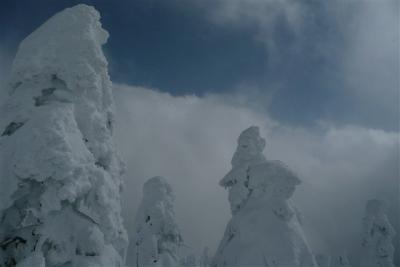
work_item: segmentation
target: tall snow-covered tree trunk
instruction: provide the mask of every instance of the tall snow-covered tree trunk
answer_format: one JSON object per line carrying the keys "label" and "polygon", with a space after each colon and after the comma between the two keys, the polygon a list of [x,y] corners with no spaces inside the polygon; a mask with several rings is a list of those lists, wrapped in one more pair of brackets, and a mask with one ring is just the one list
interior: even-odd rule
{"label": "tall snow-covered tree trunk", "polygon": [[289,202],[289,198],[291,197],[300,181],[284,164],[278,161],[267,161],[262,153],[265,146],[265,141],[259,134],[259,128],[252,126],[240,134],[236,151],[232,159],[232,170],[220,181],[220,185],[229,189],[229,201],[231,206],[232,218],[227,225],[225,233],[214,258],[212,266],[216,267],[229,266],[290,266],[294,267],[317,266],[305,238],[296,211]]}
{"label": "tall snow-covered tree trunk", "polygon": [[0,111],[0,266],[75,266],[79,267],[94,266],[112,267],[123,266],[127,244],[127,235],[122,223],[120,199],[122,164],[115,151],[112,139],[113,123],[113,101],[110,81],[107,70],[107,62],[100,47],[107,41],[108,34],[101,26],[99,13],[92,7],[78,4],[55,15],[22,41],[13,64],[8,99]]}
{"label": "tall snow-covered tree trunk", "polygon": [[386,215],[384,202],[374,199],[368,201],[366,207],[365,216],[363,220],[363,232],[364,234],[362,243],[363,255],[361,261],[361,266],[366,267],[394,267],[393,259],[394,253],[394,247],[392,243],[392,239],[396,234]]}
{"label": "tall snow-covered tree trunk", "polygon": [[154,177],[147,180],[143,187],[143,198],[135,218],[135,234],[131,241],[135,247],[133,263],[135,267],[178,267],[180,260],[178,256],[178,249],[182,242],[181,234],[175,219],[175,214],[173,205],[174,199],[172,188],[163,177]]}

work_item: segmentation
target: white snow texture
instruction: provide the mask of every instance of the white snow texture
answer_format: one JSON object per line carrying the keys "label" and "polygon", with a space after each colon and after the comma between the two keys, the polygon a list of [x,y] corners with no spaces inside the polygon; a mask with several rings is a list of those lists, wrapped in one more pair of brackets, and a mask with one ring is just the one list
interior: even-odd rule
{"label": "white snow texture", "polygon": [[213,267],[232,266],[277,266],[306,267],[316,266],[314,257],[310,251],[297,216],[297,211],[290,205],[289,200],[300,181],[284,164],[278,161],[267,161],[262,153],[265,147],[265,140],[260,136],[258,127],[252,126],[240,134],[236,151],[232,159],[232,170],[221,180],[220,185],[229,189],[229,200],[232,212],[232,218],[229,222],[212,263]]}
{"label": "white snow texture", "polygon": [[396,234],[386,215],[384,203],[376,199],[368,200],[366,207],[365,216],[363,220],[363,231],[364,235],[362,243],[363,251],[364,251],[361,266],[366,267],[394,267],[393,259],[394,253],[394,247],[392,243],[392,240]]}
{"label": "white snow texture", "polygon": [[107,72],[107,62],[100,47],[107,41],[108,34],[101,26],[99,13],[92,7],[81,4],[57,13],[30,35],[21,43],[12,67],[9,97],[0,111],[0,266],[16,266],[111,267],[124,266],[127,237],[120,214],[121,210],[120,200],[123,166],[115,151],[112,140],[113,110],[112,85]]}
{"label": "white snow texture", "polygon": [[157,176],[149,179],[143,186],[143,198],[136,215],[135,228],[135,233],[131,241],[135,247],[135,253],[134,262],[135,266],[146,267],[179,267],[178,249],[182,242],[183,242],[180,231],[175,219],[175,214],[173,205],[174,197],[172,189],[165,178]]}

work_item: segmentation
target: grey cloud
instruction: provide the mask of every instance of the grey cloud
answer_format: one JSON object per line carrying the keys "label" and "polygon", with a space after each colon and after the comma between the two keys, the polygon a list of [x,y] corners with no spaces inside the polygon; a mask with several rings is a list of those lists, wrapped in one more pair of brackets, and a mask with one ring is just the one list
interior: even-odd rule
{"label": "grey cloud", "polygon": [[7,95],[6,90],[6,88],[8,80],[12,58],[13,57],[10,52],[3,48],[1,44],[0,45],[0,105],[2,104]]}
{"label": "grey cloud", "polygon": [[398,129],[399,99],[399,49],[400,45],[399,2],[390,0],[384,1],[374,1],[370,0],[365,2],[356,13],[348,25],[343,25],[346,29],[346,41],[347,45],[340,59],[343,61],[342,70],[345,82],[348,92],[344,92],[347,96],[355,99],[355,104],[366,108],[362,108],[362,112],[369,114],[370,120],[376,120],[376,112],[381,113],[378,119],[385,121],[389,119],[391,123],[396,122],[392,127]]}
{"label": "grey cloud", "polygon": [[208,245],[215,248],[217,242],[222,236],[226,222],[229,216],[229,209],[224,190],[218,186],[218,181],[230,167],[229,162],[235,148],[236,139],[242,129],[246,128],[250,125],[263,123],[265,118],[258,115],[249,110],[222,103],[218,98],[211,97],[204,99],[193,96],[179,97],[146,89],[118,85],[115,89],[118,125],[116,138],[128,167],[124,210],[128,231],[133,229],[133,219],[141,194],[141,186],[147,178],[157,175],[161,175],[168,178],[176,194],[176,212],[187,246],[193,247],[195,252],[202,251],[202,247]]}
{"label": "grey cloud", "polygon": [[126,181],[124,203],[124,215],[129,232],[133,229],[133,219],[141,194],[141,186],[146,179],[155,175],[162,175],[168,177],[176,193],[176,212],[186,243],[195,252],[200,252],[203,246],[209,246],[214,249],[222,236],[225,225],[230,216],[226,192],[218,186],[218,182],[229,169],[229,163],[236,145],[236,139],[241,131],[251,125],[259,125],[267,139],[266,156],[270,159],[278,159],[287,163],[302,178],[303,183],[296,192],[294,200],[305,216],[305,227],[314,250],[329,253],[338,253],[348,249],[352,262],[357,266],[361,221],[365,203],[370,198],[380,197],[389,203],[390,218],[398,231],[400,231],[397,219],[399,207],[395,199],[398,197],[398,133],[353,126],[336,127],[327,122],[321,122],[319,126],[314,128],[294,128],[272,120],[266,115],[244,105],[233,104],[222,96],[212,95],[201,98],[193,96],[176,97],[149,89],[117,85],[115,89],[117,112],[117,132],[116,139],[128,166]]}
{"label": "grey cloud", "polygon": [[210,10],[210,19],[214,22],[221,25],[230,25],[240,27],[244,25],[255,29],[255,38],[264,43],[273,55],[276,49],[275,36],[275,32],[277,25],[281,22],[287,23],[288,27],[295,36],[295,38],[299,38],[301,34],[304,20],[307,15],[308,6],[300,1],[288,0],[272,0],[268,1],[258,0],[253,1],[239,0],[221,0],[216,2],[217,7]]}
{"label": "grey cloud", "polygon": [[[291,104],[290,99],[297,96],[299,90],[309,97],[305,100],[298,97],[298,106],[306,105],[309,110],[302,108],[306,115],[296,114],[297,121],[306,118],[312,122],[318,120],[330,120],[338,125],[353,124],[398,131],[399,95],[399,33],[399,2],[394,0],[363,0],[349,1],[339,0],[329,1],[257,0],[253,1],[239,0],[220,0],[211,2],[201,2],[211,22],[221,27],[233,27],[253,32],[254,39],[265,44],[268,56],[267,60],[269,65],[264,84],[259,85],[260,94],[267,92],[271,94],[271,82],[280,83],[280,89],[273,94],[273,103]],[[286,113],[276,105],[269,108],[272,117],[280,116],[284,119],[293,116]],[[252,102],[263,102],[263,98],[254,97]],[[317,98],[316,105],[308,98]]]}

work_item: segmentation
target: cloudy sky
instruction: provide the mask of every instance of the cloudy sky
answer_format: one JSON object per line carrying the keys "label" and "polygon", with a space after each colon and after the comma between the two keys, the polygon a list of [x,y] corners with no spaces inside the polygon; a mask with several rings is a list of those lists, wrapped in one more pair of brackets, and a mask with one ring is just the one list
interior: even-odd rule
{"label": "cloudy sky", "polygon": [[125,83],[155,88],[175,95],[194,94],[246,92],[249,102],[267,111],[275,118],[294,125],[313,125],[320,120],[329,120],[337,125],[354,124],[389,130],[399,130],[397,117],[398,85],[399,2],[395,0],[342,0],[326,1],[314,0],[304,1],[282,0],[192,0],[188,1],[172,0],[166,1],[158,0],[104,1],[42,0],[37,1],[19,0],[3,0],[0,9],[0,37],[1,59],[15,53],[17,45],[22,39],[55,12],[79,2],[91,3],[101,12],[104,26],[112,35],[105,48],[110,62],[110,71],[114,82]]}
{"label": "cloudy sky", "polygon": [[127,1],[3,0],[0,6],[0,79],[4,83],[19,42],[54,13],[74,4],[83,2],[93,5],[100,11],[104,28],[110,32],[110,38],[104,49],[109,62],[111,78],[114,82],[118,123],[116,139],[127,164],[127,170],[124,209],[128,230],[132,229],[134,214],[141,196],[141,185],[149,176],[162,175],[168,177],[176,192],[177,215],[188,246],[199,252],[204,245],[216,248],[230,214],[226,192],[218,186],[218,181],[230,168],[229,163],[240,131],[254,124],[258,124],[267,140],[266,157],[285,161],[304,181],[297,191],[295,200],[305,215],[308,235],[314,250],[329,253],[341,253],[339,249],[347,250],[350,258],[356,261],[363,208],[366,200],[375,197],[383,198],[388,204],[389,214],[398,231],[399,193],[399,2],[395,0],[310,0],[306,1],[284,0],[133,0]]}

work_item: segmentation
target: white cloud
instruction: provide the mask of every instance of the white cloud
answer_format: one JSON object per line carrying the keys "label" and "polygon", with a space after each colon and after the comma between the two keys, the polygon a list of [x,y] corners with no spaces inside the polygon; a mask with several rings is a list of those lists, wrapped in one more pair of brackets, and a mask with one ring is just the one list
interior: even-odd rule
{"label": "white cloud", "polygon": [[207,10],[210,20],[218,25],[230,27],[248,27],[254,30],[256,40],[265,44],[269,52],[269,61],[276,55],[276,28],[279,23],[284,23],[291,32],[296,38],[301,38],[304,20],[308,15],[309,8],[305,4],[300,1],[292,0],[254,0],[250,1],[244,0],[218,0],[211,3],[207,1],[201,3],[209,5]]}
{"label": "white cloud", "polygon": [[338,128],[323,125],[316,129],[296,129],[279,126],[277,130],[269,135],[270,147],[267,153],[286,161],[301,177],[304,183],[299,189],[295,197],[295,202],[300,206],[306,217],[308,234],[315,247],[327,252],[349,252],[350,256],[353,261],[353,266],[357,266],[358,262],[354,262],[359,256],[359,245],[361,233],[361,221],[366,201],[372,198],[380,198],[387,202],[392,222],[399,231],[399,204],[397,200],[400,192],[398,187],[399,173],[399,133],[389,132],[352,126]]}
{"label": "white cloud", "polygon": [[214,247],[223,233],[226,221],[229,216],[229,209],[224,190],[218,186],[218,181],[230,167],[229,162],[235,148],[235,141],[241,130],[253,124],[263,124],[264,118],[248,110],[225,104],[213,97],[202,99],[194,96],[174,97],[168,94],[145,89],[122,86],[117,86],[115,90],[117,107],[117,140],[128,164],[128,170],[125,200],[125,211],[128,230],[132,230],[133,219],[141,196],[141,187],[145,180],[156,175],[161,175],[169,179],[176,192],[177,215],[183,229],[184,237],[188,246],[194,247],[197,251],[201,251],[201,246],[210,245]]}
{"label": "white cloud", "polygon": [[[356,123],[360,125],[377,127],[387,129],[399,129],[398,117],[400,104],[399,85],[400,30],[399,1],[393,0],[362,0],[346,1],[342,0],[320,1],[273,0],[220,0],[216,1],[197,1],[203,4],[205,12],[214,24],[225,27],[244,28],[254,34],[255,39],[264,43],[269,57],[265,59],[273,70],[278,66],[283,73],[292,69],[294,64],[296,69],[311,68],[315,74],[314,84],[324,90],[332,90],[333,101],[340,101],[335,106],[341,106],[341,110],[334,110],[335,107],[326,99],[323,100],[331,106],[321,116],[326,116],[340,123]],[[293,61],[291,56],[299,56],[298,60]],[[260,94],[269,90],[260,90]],[[318,69],[315,64],[321,64]],[[307,89],[299,87],[300,91]],[[255,97],[252,102],[258,102]],[[296,77],[301,81],[303,77]]]}
{"label": "white cloud", "polygon": [[0,45],[0,105],[1,105],[6,97],[6,85],[8,81],[8,78],[11,66],[12,58],[13,57],[10,52],[3,48],[1,44]]}
{"label": "white cloud", "polygon": [[399,62],[400,32],[399,9],[399,2],[395,0],[386,0],[380,1],[368,0],[360,4],[358,9],[346,25],[342,25],[342,30],[346,33],[345,37],[347,46],[340,58],[343,63],[343,69],[344,77],[351,90],[348,95],[355,98],[361,103],[373,108],[375,112],[376,106],[384,110],[386,114],[398,117],[399,95]]}
{"label": "white cloud", "polygon": [[217,95],[200,98],[194,96],[176,97],[148,89],[118,85],[115,89],[117,111],[117,132],[116,139],[128,166],[127,180],[125,188],[124,211],[128,231],[132,231],[133,220],[141,195],[141,186],[146,179],[156,175],[163,175],[169,179],[176,192],[176,212],[187,244],[200,253],[202,246],[207,245],[214,249],[222,236],[225,225],[230,216],[226,192],[218,186],[218,181],[230,168],[230,160],[236,145],[236,139],[241,131],[251,125],[259,125],[267,139],[266,156],[271,159],[281,159],[300,175],[304,182],[297,190],[295,201],[306,215],[305,226],[314,249],[331,252],[343,248],[349,248],[352,259],[356,258],[362,214],[366,200],[375,197],[380,197],[388,202],[392,220],[397,225],[395,218],[399,207],[393,199],[397,198],[398,160],[398,133],[394,133],[351,126],[338,128],[322,123],[316,128],[292,128],[273,121],[265,115],[246,107],[234,104]]}

